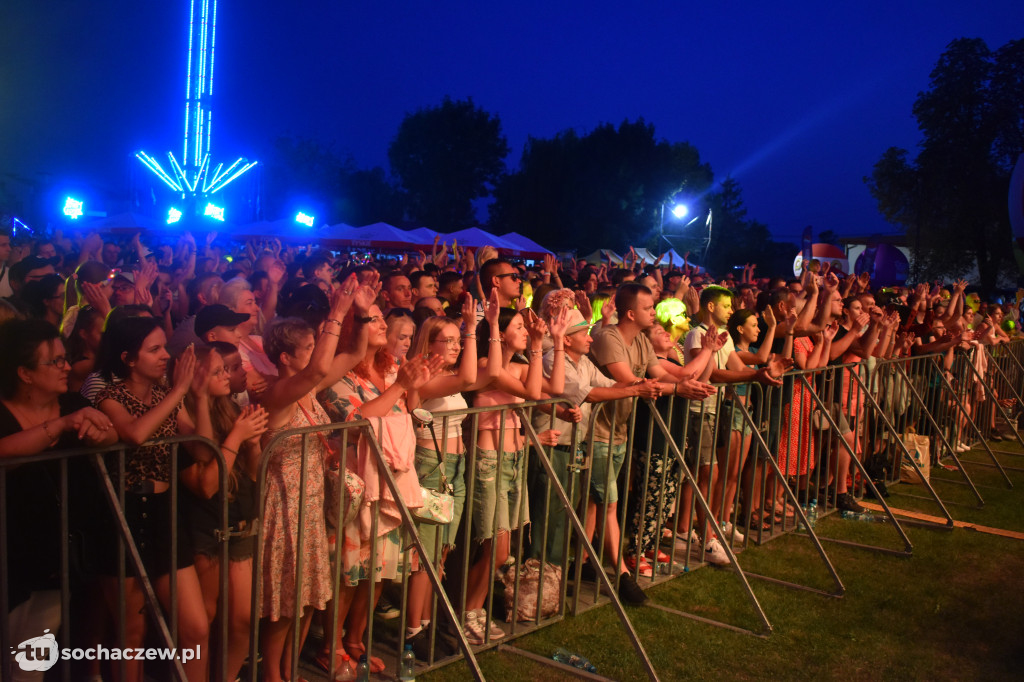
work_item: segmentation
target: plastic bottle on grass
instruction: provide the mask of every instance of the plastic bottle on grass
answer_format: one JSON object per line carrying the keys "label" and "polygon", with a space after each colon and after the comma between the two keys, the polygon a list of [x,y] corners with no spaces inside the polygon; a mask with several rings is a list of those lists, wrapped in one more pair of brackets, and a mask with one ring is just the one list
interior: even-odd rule
{"label": "plastic bottle on grass", "polygon": [[817,499],[812,499],[803,509],[808,523],[810,527],[815,527],[818,518]]}
{"label": "plastic bottle on grass", "polygon": [[415,682],[415,656],[411,644],[406,644],[400,660],[399,679],[402,682]]}
{"label": "plastic bottle on grass", "polygon": [[571,652],[559,646],[554,655],[553,659],[561,663],[575,667],[592,673],[596,673],[597,669],[585,658],[577,654]]}

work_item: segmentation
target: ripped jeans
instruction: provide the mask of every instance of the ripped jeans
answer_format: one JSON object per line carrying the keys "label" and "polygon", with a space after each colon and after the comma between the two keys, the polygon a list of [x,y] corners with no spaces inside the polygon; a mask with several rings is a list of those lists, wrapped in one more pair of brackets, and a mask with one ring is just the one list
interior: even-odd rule
{"label": "ripped jeans", "polygon": [[525,484],[525,449],[512,452],[502,452],[499,472],[499,454],[496,450],[477,449],[474,465],[476,477],[473,498],[472,518],[474,526],[473,539],[481,540],[490,539],[498,532],[517,529],[529,523],[529,509]]}

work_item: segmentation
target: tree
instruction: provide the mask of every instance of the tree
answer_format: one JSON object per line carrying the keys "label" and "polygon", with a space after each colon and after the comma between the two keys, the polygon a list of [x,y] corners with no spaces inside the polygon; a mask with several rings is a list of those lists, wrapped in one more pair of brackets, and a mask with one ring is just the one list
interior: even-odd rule
{"label": "tree", "polygon": [[439,230],[446,231],[472,226],[476,223],[473,202],[488,198],[506,171],[504,160],[510,149],[502,132],[499,118],[474,105],[471,99],[455,101],[446,96],[439,106],[421,109],[405,116],[388,151],[391,168],[405,196],[407,217]]}
{"label": "tree", "polygon": [[518,171],[507,176],[495,191],[495,202],[491,205],[490,226],[498,230],[515,230],[553,247],[587,251],[597,247],[622,248],[632,245],[664,248],[664,243],[657,245],[662,205],[675,197],[681,200],[696,199],[711,189],[712,173],[708,164],[701,162],[698,150],[686,142],[671,143],[656,138],[654,126],[640,119],[635,122],[625,121],[618,126],[603,124],[582,136],[571,130],[561,132],[549,139],[529,138],[524,148]]}
{"label": "tree", "polygon": [[266,193],[264,201],[265,214],[272,219],[283,216],[300,208],[316,211],[318,222],[334,223],[343,222],[358,226],[380,221],[399,222],[403,216],[402,195],[386,175],[383,168],[359,169],[351,156],[341,156],[331,145],[307,138],[282,137],[275,141],[265,161]]}
{"label": "tree", "polygon": [[871,177],[865,179],[885,218],[905,227],[913,253],[912,276],[917,280],[964,274],[976,264],[983,289],[994,290],[1001,274],[1008,274],[1012,261],[1006,199],[1012,165],[1021,151],[1024,134],[1024,41],[1011,41],[993,54],[981,39],[957,39],[948,46],[930,75],[929,90],[918,94],[913,110],[923,136],[917,158],[911,160],[906,149],[890,148],[875,165]]}
{"label": "tree", "polygon": [[728,177],[721,184],[720,190],[709,196],[714,218],[712,240],[707,263],[702,263],[714,274],[723,275],[738,265],[756,262],[762,275],[785,274],[791,270],[794,256],[798,249],[794,244],[775,242],[768,228],[762,223],[747,218],[747,210],[743,202],[741,185],[734,178]]}

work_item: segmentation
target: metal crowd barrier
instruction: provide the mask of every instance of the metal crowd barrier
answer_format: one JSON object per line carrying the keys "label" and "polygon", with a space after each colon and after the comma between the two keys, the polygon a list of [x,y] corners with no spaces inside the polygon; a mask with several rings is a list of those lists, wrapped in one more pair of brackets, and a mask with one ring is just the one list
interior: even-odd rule
{"label": "metal crowd barrier", "polygon": [[[155,640],[147,640],[147,644],[180,651],[178,632],[178,597],[177,574],[179,523],[179,447],[186,443],[201,443],[213,451],[219,470],[219,489],[226,490],[227,474],[219,444],[198,436],[178,436],[147,441],[145,446],[168,444],[171,448],[170,517],[166,531],[170,537],[169,608],[163,610],[125,515],[125,453],[136,448],[122,443],[107,447],[44,452],[36,455],[0,459],[0,509],[7,510],[9,472],[20,467],[34,467],[57,468],[59,527],[51,529],[60,548],[60,619],[53,634],[60,649],[94,649],[88,664],[62,655],[57,663],[61,679],[83,679],[94,672],[85,672],[76,666],[101,665],[97,644],[110,649],[111,641],[96,641],[97,630],[104,633],[109,623],[104,616],[113,616],[116,627],[115,647],[124,651],[128,644],[125,622],[128,570],[139,583],[148,620],[155,625]],[[0,515],[0,615],[0,679],[13,678],[17,643],[12,641],[7,616],[11,612],[8,600],[8,522],[6,512]],[[110,531],[112,523],[117,534],[117,575],[108,577],[94,566],[102,557],[91,554],[104,544],[100,535]],[[101,580],[117,579],[117,614],[109,614],[99,598]],[[221,545],[219,611],[227,612],[227,580],[228,544]],[[180,655],[167,662],[177,679],[187,679]],[[123,657],[109,658],[111,668],[117,666],[120,679],[125,679],[128,663]],[[228,528],[228,498],[222,497],[219,513],[222,528]],[[78,583],[78,597],[88,601],[72,610],[72,579]],[[227,620],[221,622],[221,640],[227,639]],[[41,637],[43,633],[18,633]],[[115,467],[113,480],[108,465]],[[72,543],[76,551],[72,558]]]}
{"label": "metal crowd barrier", "polygon": [[[552,408],[572,404],[558,399],[434,414],[444,434],[453,419],[464,423],[466,501],[452,552],[443,563],[438,542],[433,557],[421,563],[431,585],[429,655],[417,668],[427,671],[463,658],[475,679],[484,679],[474,652],[493,647],[560,667],[559,663],[509,645],[508,641],[604,603],[611,603],[649,679],[658,676],[619,596],[620,569],[634,555],[629,574],[645,589],[705,565],[705,548],[712,536],[719,538],[737,584],[753,609],[756,627],[745,627],[653,603],[659,610],[742,632],[766,637],[773,628],[748,579],[757,579],[836,598],[846,591],[822,544],[824,539],[909,557],[913,546],[879,488],[898,482],[903,463],[916,470],[945,521],[931,526],[952,527],[953,519],[933,483],[962,483],[984,504],[955,447],[968,431],[978,437],[1008,483],[1006,472],[984,440],[996,418],[1002,419],[1024,446],[1014,415],[1024,407],[1024,341],[981,351],[989,361],[982,370],[967,356],[938,354],[788,372],[780,388],[748,383],[739,398],[735,386],[721,386],[713,408],[670,397],[653,401],[629,399],[624,462],[616,480],[608,468],[603,487],[619,489],[617,555],[606,555],[607,526],[596,522],[593,539],[586,537],[597,416],[607,411],[611,434],[616,431],[616,401],[594,404],[588,430],[573,425],[568,446],[543,445],[538,432],[553,424]],[[498,452],[497,472],[515,456],[519,519],[533,506],[532,534],[513,529],[509,543],[511,610],[501,638],[485,634],[483,646],[470,646],[462,627],[474,548],[473,499],[478,487],[476,438],[482,413],[498,413],[501,443],[505,442],[506,417],[519,416],[526,445],[522,454]],[[277,433],[261,455],[258,480],[261,516],[267,493],[266,477],[276,451],[285,438],[300,438],[302,457],[298,525],[306,523],[310,443],[326,437],[339,447],[339,472],[353,469],[350,450],[362,438],[378,473],[377,489],[390,492],[398,518],[403,569],[391,588],[368,579],[365,631],[361,638],[367,656],[379,652],[394,670],[404,644],[411,551],[426,557],[418,526],[402,496],[370,419]],[[71,531],[76,517],[69,517],[69,462],[89,461],[118,530],[118,602],[122,614],[126,605],[126,561],[139,580],[158,640],[166,647],[177,646],[177,589],[174,570],[170,574],[170,610],[165,617],[123,514],[125,445],[3,460],[0,464],[0,505],[6,505],[8,469],[32,462],[58,463],[62,539]],[[904,544],[900,550],[823,537],[810,515],[813,502],[819,520],[833,515],[841,476],[854,497],[870,491],[885,510],[880,516]],[[745,547],[792,533],[811,541],[832,585],[821,588],[743,570],[739,559]],[[257,680],[259,667],[259,604],[265,524],[259,522],[253,572],[247,679]],[[924,476],[902,439],[910,429],[933,439],[933,460],[948,457],[955,461],[959,477]],[[73,625],[71,549],[61,542],[61,647],[74,646],[85,633]],[[197,438],[179,437],[160,441],[172,444],[172,546],[177,547],[178,447],[186,441],[202,441],[217,453],[222,491],[228,483],[217,444]],[[228,544],[226,531],[219,536],[220,575],[218,639],[228,641]],[[495,583],[506,567],[495,566],[499,543],[491,541],[486,573],[485,620],[496,619],[502,600]],[[401,605],[397,631],[373,618],[375,600],[380,590],[394,590]],[[335,598],[327,613],[328,678],[335,676],[335,651],[341,606]],[[693,463],[709,436],[720,482],[716,487]],[[336,522],[341,547],[348,493],[342,482],[341,493],[325,513]],[[537,593],[524,597],[521,570],[527,557],[537,560]],[[551,572],[560,573],[556,608],[544,612],[545,585]],[[299,594],[307,553],[300,533],[293,589]],[[369,501],[370,538],[379,538],[380,500]],[[331,595],[337,595],[344,579],[340,552],[331,571]],[[0,655],[9,669],[10,633],[0,618]],[[223,678],[228,669],[223,645],[210,668]],[[434,654],[440,641],[457,642],[457,654]],[[79,669],[69,661],[61,661],[61,677],[69,680]],[[378,542],[368,540],[371,576],[377,563]],[[7,555],[7,519],[0,516],[0,546]],[[117,471],[109,475],[102,455],[114,454]],[[228,530],[228,504],[222,496],[221,527]],[[609,502],[596,505],[597,520],[608,518]],[[642,575],[640,556],[650,553],[650,575]],[[290,678],[299,676],[300,655],[290,660]],[[725,532],[727,523],[746,537],[740,542]],[[8,613],[7,590],[0,591],[0,612]],[[584,553],[596,577],[584,580]],[[117,641],[124,645],[124,618],[118,619]],[[302,640],[299,627],[290,636],[294,651]],[[6,560],[0,562],[0,584],[7,585]],[[519,615],[527,599],[532,600],[529,619]],[[173,662],[173,674],[184,680],[181,661]],[[291,619],[298,624],[303,615],[297,601]],[[493,517],[490,533],[496,539],[498,519]],[[304,675],[312,679],[310,665],[302,663]],[[684,485],[693,493],[684,504]],[[614,563],[614,577],[603,567]],[[691,527],[700,542],[691,542]]]}

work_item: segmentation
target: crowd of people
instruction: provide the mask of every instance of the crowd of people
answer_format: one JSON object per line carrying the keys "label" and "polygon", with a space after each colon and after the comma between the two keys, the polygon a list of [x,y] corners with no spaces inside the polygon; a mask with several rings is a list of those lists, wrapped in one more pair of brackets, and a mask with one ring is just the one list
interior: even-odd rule
{"label": "crowd of people", "polygon": [[[794,513],[763,467],[769,453],[794,490],[807,491],[816,480],[836,509],[862,511],[852,488],[861,402],[847,383],[832,390],[793,374],[941,352],[947,370],[959,354],[1017,338],[1021,301],[980,301],[964,281],[878,289],[868,276],[847,276],[813,262],[801,278],[757,277],[755,265],[717,280],[686,265],[588,263],[549,256],[531,267],[502,258],[490,247],[371,258],[267,241],[233,242],[212,235],[199,243],[187,233],[166,243],[91,233],[11,242],[10,233],[0,234],[0,458],[27,457],[56,450],[125,443],[123,459],[105,457],[106,471],[124,498],[123,515],[161,604],[170,609],[170,573],[175,571],[178,647],[213,646],[227,658],[228,679],[235,679],[246,660],[251,623],[259,618],[263,678],[274,682],[290,674],[294,631],[302,644],[314,618],[325,632],[318,663],[325,668],[365,655],[364,633],[387,581],[408,580],[404,638],[426,659],[433,606],[424,561],[443,567],[453,549],[469,552],[463,599],[454,599],[466,639],[475,646],[504,637],[487,606],[493,571],[509,559],[512,536],[532,528],[531,552],[563,564],[565,517],[547,497],[529,434],[534,432],[563,483],[584,464],[591,481],[578,502],[588,539],[604,538],[599,550],[624,602],[639,604],[647,599],[634,576],[651,576],[666,537],[713,564],[730,561],[722,544]],[[6,471],[8,603],[11,642],[61,628],[59,462],[28,460]],[[118,529],[91,461],[71,458],[71,523],[81,577],[82,631],[95,642],[123,628],[127,647],[144,646],[149,621],[134,565],[118,565]],[[455,500],[450,522],[420,526],[425,555],[407,554],[397,502],[382,483],[365,436],[343,449],[331,426],[368,418],[407,508],[421,508],[425,491],[446,490]],[[656,429],[640,437],[630,431],[660,408],[708,506],[694,505],[694,489]],[[835,436],[848,442],[824,457],[814,449],[815,404],[826,404]],[[219,613],[221,542],[229,542],[227,613]],[[213,676],[207,658],[184,663],[189,680]],[[486,407],[473,415],[423,420],[418,410],[439,414]],[[564,402],[522,413],[515,406],[550,398]],[[130,660],[127,679],[142,680],[143,663]],[[228,641],[216,641],[214,622],[228,621]],[[129,577],[121,607],[117,576],[123,567]],[[153,439],[190,435],[180,449]],[[219,515],[226,498],[231,525],[223,535]],[[176,509],[179,530],[172,547],[169,529]],[[368,517],[371,500],[381,504],[376,524]],[[770,453],[752,444],[761,428]],[[311,437],[293,429],[325,426]],[[588,562],[583,577],[594,580],[594,562]],[[99,662],[87,673],[102,680]],[[172,476],[181,494],[171,501]],[[370,656],[374,673],[385,664]]]}

